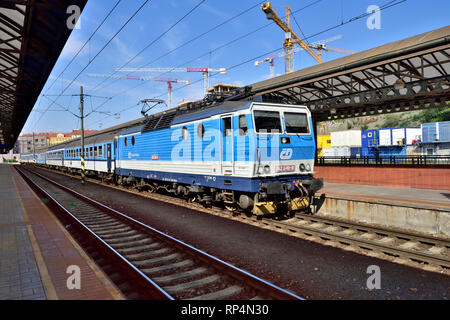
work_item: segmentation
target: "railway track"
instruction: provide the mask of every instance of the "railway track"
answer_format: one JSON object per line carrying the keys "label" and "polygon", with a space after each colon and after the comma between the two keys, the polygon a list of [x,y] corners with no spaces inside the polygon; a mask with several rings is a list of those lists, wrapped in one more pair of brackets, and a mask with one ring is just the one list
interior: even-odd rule
{"label": "railway track", "polygon": [[[152,199],[169,203],[235,220],[309,240],[361,253],[431,271],[450,275],[450,239],[446,238],[411,232],[339,219],[313,215],[298,214],[294,217],[283,220],[275,220],[271,218],[263,218],[236,213],[232,215],[229,211],[216,207],[210,207],[206,208],[200,204],[186,202],[186,200],[167,195],[141,192],[123,187],[106,184],[93,179],[89,181],[112,188],[147,197]],[[59,171],[49,170],[53,172],[61,174]]]}
{"label": "railway track", "polygon": [[113,260],[118,267],[138,293],[140,298],[151,299],[176,300],[182,299],[195,300],[257,300],[276,299],[289,300],[301,298],[266,281],[233,266],[215,257],[163,233],[100,203],[70,189],[38,173],[22,168],[17,170],[38,194],[46,200],[48,206],[53,210],[57,210],[59,215],[64,215],[65,223],[69,222],[79,232],[90,239],[89,243],[105,253],[108,258]]}

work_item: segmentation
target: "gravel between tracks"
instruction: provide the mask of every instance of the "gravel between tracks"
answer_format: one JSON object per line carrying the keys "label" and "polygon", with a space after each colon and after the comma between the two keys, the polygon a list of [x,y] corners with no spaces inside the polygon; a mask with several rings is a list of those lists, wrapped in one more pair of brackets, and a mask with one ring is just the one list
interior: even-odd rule
{"label": "gravel between tracks", "polygon": [[[145,223],[235,265],[307,299],[450,299],[450,276],[438,274],[343,250],[300,239],[279,233],[196,211],[157,201],[90,183],[82,187],[78,180],[39,169],[40,173],[120,211],[124,212]],[[381,290],[367,290],[366,283],[368,277],[367,268],[371,265],[378,265],[381,271]]]}

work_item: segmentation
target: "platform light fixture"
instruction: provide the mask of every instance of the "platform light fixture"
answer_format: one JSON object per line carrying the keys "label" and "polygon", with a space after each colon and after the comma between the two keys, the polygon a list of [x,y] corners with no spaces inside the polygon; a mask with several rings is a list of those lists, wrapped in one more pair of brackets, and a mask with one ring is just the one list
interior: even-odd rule
{"label": "platform light fixture", "polygon": [[399,78],[395,81],[394,85],[394,89],[396,90],[400,90],[405,88],[405,86],[406,86],[404,81],[400,78]]}

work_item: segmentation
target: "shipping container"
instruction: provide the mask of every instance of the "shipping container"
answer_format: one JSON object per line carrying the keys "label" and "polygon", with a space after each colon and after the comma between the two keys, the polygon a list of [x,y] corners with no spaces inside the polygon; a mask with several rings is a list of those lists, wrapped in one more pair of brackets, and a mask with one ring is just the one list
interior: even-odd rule
{"label": "shipping container", "polygon": [[360,158],[362,155],[362,148],[360,147],[350,147],[350,157],[353,158]]}
{"label": "shipping container", "polygon": [[450,142],[442,142],[438,143],[427,143],[421,144],[422,154],[422,155],[437,156],[450,156]]}
{"label": "shipping container", "polygon": [[392,141],[392,145],[396,146],[399,145],[399,146],[407,144],[406,143],[405,128],[391,128]]}
{"label": "shipping container", "polygon": [[361,143],[362,148],[367,148],[371,147],[378,146],[379,142],[379,136],[377,128],[372,130],[367,130],[361,131]]}
{"label": "shipping container", "polygon": [[361,156],[364,157],[376,158],[378,156],[379,152],[377,148],[378,147],[362,147],[361,152]]}
{"label": "shipping container", "polygon": [[410,127],[406,128],[406,144],[410,146],[414,144],[415,141],[421,141],[422,137],[422,131],[421,127]]}
{"label": "shipping container", "polygon": [[331,138],[331,147],[336,147],[343,146],[343,137],[342,132],[344,131],[340,131],[336,132],[331,132],[330,136]]}
{"label": "shipping container", "polygon": [[381,157],[400,156],[406,156],[406,146],[381,146],[378,148],[379,156]]}
{"label": "shipping container", "polygon": [[332,147],[331,149],[335,150],[334,151],[334,156],[337,157],[350,157],[350,147]]}
{"label": "shipping container", "polygon": [[391,134],[391,129],[379,129],[378,134],[379,132],[379,146],[388,146],[392,145]]}
{"label": "shipping container", "polygon": [[438,136],[437,123],[425,123],[421,125],[422,131],[422,142],[426,143],[438,141]]}
{"label": "shipping container", "polygon": [[331,157],[335,157],[336,155],[335,149],[333,148],[326,148],[328,149],[323,149],[322,152],[323,152],[323,156],[324,158]]}
{"label": "shipping container", "polygon": [[332,132],[331,134],[331,147],[361,147],[361,131],[359,130],[347,130],[345,131]]}
{"label": "shipping container", "polygon": [[331,148],[331,136],[329,135],[317,135],[317,149],[318,157],[322,157],[323,155],[323,150]]}
{"label": "shipping container", "polygon": [[438,124],[439,128],[438,129],[439,137],[439,141],[442,142],[450,142],[450,121],[445,121],[447,122],[439,122]]}

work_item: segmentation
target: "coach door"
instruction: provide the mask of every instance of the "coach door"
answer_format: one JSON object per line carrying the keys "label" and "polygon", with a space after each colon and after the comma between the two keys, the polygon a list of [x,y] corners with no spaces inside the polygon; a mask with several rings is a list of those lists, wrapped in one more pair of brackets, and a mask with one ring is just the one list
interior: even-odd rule
{"label": "coach door", "polygon": [[107,145],[107,169],[109,173],[111,170],[111,145],[109,142]]}
{"label": "coach door", "polygon": [[221,119],[221,171],[223,175],[233,175],[234,171],[234,162],[233,133],[232,116],[222,116]]}

